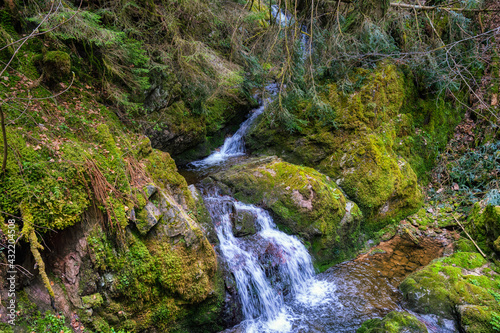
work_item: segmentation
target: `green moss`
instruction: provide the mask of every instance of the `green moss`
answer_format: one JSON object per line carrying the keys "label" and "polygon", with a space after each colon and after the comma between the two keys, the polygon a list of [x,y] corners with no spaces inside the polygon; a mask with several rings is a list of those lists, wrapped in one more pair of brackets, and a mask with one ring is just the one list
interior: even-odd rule
{"label": "green moss", "polygon": [[103,299],[100,293],[96,293],[94,294],[82,297],[82,301],[85,307],[90,308],[96,308],[100,307],[103,303]]}
{"label": "green moss", "polygon": [[415,316],[411,314],[406,312],[402,312],[392,311],[382,319],[372,319],[365,321],[362,325],[357,331],[357,333],[396,333],[400,332],[417,333],[422,333],[427,332],[426,326],[418,320]]}
{"label": "green moss", "polygon": [[159,150],[155,150],[145,159],[146,169],[155,183],[165,188],[169,188],[175,193],[182,194],[183,200],[182,204],[186,206],[189,210],[195,210],[196,206],[186,182],[185,178],[183,177],[177,172],[177,168],[174,161],[168,153],[157,151]]}
{"label": "green moss", "polygon": [[[113,286],[116,298],[120,299],[127,312],[132,314],[135,319],[138,315],[142,320],[136,319],[138,327],[146,328],[150,325],[165,329],[173,325],[175,321],[182,320],[187,314],[186,309],[204,301],[211,302],[212,297],[222,297],[213,293],[216,261],[211,245],[201,237],[198,245],[188,248],[181,242],[174,246],[166,239],[158,236],[145,239],[133,233],[128,233],[126,242],[127,246],[126,251],[117,253],[114,249],[115,245],[104,235],[95,230],[88,239],[92,251],[91,256],[99,269],[113,272]],[[93,295],[86,297],[83,303],[87,304],[88,298]]]}
{"label": "green moss", "polygon": [[44,54],[43,59],[44,72],[49,78],[53,79],[57,79],[61,80],[70,73],[71,65],[71,60],[69,54],[65,52],[61,51],[49,51]]}
{"label": "green moss", "polygon": [[499,226],[500,228],[500,206],[487,205],[485,208],[479,203],[475,203],[473,208],[470,213],[465,227],[479,245],[483,251],[488,252],[495,251],[496,253],[500,253],[500,242],[496,242],[500,236]]}
{"label": "green moss", "polygon": [[[250,131],[247,141],[250,147],[259,152],[279,155],[289,162],[311,166],[336,180],[349,197],[359,205],[368,220],[375,222],[369,228],[378,229],[393,220],[408,214],[420,207],[423,198],[418,187],[416,174],[408,160],[408,155],[397,154],[395,146],[399,144],[397,138],[400,124],[404,119],[400,117],[406,94],[407,78],[390,63],[384,62],[373,71],[359,70],[358,74],[367,78],[359,89],[348,95],[341,93],[335,85],[329,85],[323,99],[335,111],[338,130],[332,131],[320,121],[311,120],[307,106],[300,109],[293,115],[309,123],[301,131],[291,135],[273,127],[270,121],[263,115]],[[412,122],[406,116],[407,124]]]}
{"label": "green moss", "polygon": [[462,237],[457,241],[455,243],[455,247],[456,251],[467,252],[477,252],[477,250],[473,243],[469,239]]}
{"label": "green moss", "polygon": [[334,182],[326,176],[310,168],[298,166],[272,158],[254,160],[244,164],[235,166],[223,173],[215,174],[213,178],[228,186],[233,190],[235,198],[244,202],[262,205],[270,209],[280,227],[289,229],[291,233],[299,235],[312,244],[312,251],[318,264],[323,270],[333,263],[346,259],[347,253],[351,249],[352,242],[349,238],[359,227],[361,213],[354,203],[349,204],[352,213],[346,214],[346,206],[348,202]]}
{"label": "green moss", "polygon": [[494,312],[489,309],[488,307],[471,305],[465,305],[459,308],[460,314],[460,325],[467,331],[465,332],[478,333],[495,332],[496,330],[492,324],[493,316]]}
{"label": "green moss", "polygon": [[485,267],[487,262],[479,253],[457,252],[451,256],[433,261],[430,265],[419,271],[412,274],[403,281],[400,286],[401,291],[413,310],[423,313],[437,314],[449,319],[453,319],[457,308],[464,315],[462,325],[467,326],[481,326],[485,323],[489,323],[489,319],[485,320],[475,316],[476,312],[482,309],[489,311],[500,309],[500,286]]}

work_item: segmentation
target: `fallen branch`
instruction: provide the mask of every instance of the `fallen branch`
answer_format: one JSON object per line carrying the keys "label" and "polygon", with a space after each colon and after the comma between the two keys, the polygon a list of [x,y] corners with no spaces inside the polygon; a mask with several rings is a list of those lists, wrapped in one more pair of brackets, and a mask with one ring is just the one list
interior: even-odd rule
{"label": "fallen branch", "polygon": [[7,139],[6,132],[4,115],[1,104],[0,107],[0,124],[2,132],[3,142],[3,159],[2,163],[1,172],[2,176],[5,172],[6,170],[7,156],[8,156]]}
{"label": "fallen branch", "polygon": [[468,233],[463,226],[456,218],[456,217],[452,215],[455,220],[459,225],[468,237],[473,243],[477,249],[484,258],[486,258],[486,256],[482,251],[477,244]]}
{"label": "fallen branch", "polygon": [[500,10],[496,9],[472,9],[456,7],[457,8],[452,8],[436,6],[432,6],[416,5],[400,3],[390,3],[390,6],[394,7],[411,9],[418,10],[443,10],[447,11],[464,12],[496,12],[500,11]]}

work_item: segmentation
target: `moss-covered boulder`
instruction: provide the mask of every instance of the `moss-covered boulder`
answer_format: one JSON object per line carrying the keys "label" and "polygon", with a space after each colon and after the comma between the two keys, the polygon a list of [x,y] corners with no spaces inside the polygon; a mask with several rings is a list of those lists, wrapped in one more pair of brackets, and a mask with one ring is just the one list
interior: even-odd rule
{"label": "moss-covered boulder", "polygon": [[[447,319],[455,320],[460,323],[465,332],[493,332],[493,325],[487,320],[500,310],[500,276],[490,268],[488,262],[479,253],[467,252],[457,252],[451,256],[435,260],[432,264],[406,278],[400,286],[407,304],[411,309],[417,312],[427,314],[435,314]],[[481,327],[485,327],[486,324],[487,330],[477,329]]]}
{"label": "moss-covered boulder", "polygon": [[427,333],[428,331],[425,325],[418,320],[415,316],[407,312],[402,312],[392,311],[382,319],[375,318],[365,321],[361,327],[357,331],[357,333],[420,333]]}
{"label": "moss-covered boulder", "polygon": [[[425,178],[433,163],[439,148],[444,146],[450,133],[459,119],[459,111],[450,104],[443,101],[422,100],[418,94],[410,76],[405,75],[389,62],[382,62],[372,71],[359,69],[352,78],[359,88],[347,92],[337,85],[325,83],[321,101],[335,112],[318,118],[318,107],[309,100],[301,100],[288,110],[300,124],[292,133],[278,126],[271,116],[265,113],[256,121],[246,140],[249,146],[255,153],[279,156],[288,162],[310,166],[331,177],[360,208],[369,221],[377,222],[388,222],[418,210],[423,198],[417,183],[417,176]],[[330,125],[332,116],[336,123],[336,128]]]}
{"label": "moss-covered boulder", "polygon": [[34,56],[33,62],[38,69],[43,75],[43,81],[50,86],[52,86],[66,79],[70,73],[71,69],[71,59],[69,54],[63,51],[48,51],[48,52]]}
{"label": "moss-covered boulder", "polygon": [[500,255],[500,206],[484,205],[480,202],[474,204],[473,208],[468,217],[465,227],[484,251],[489,252],[493,251]]}
{"label": "moss-covered boulder", "polygon": [[259,159],[254,159],[244,164],[235,166],[227,171],[216,174],[211,177],[231,191],[235,198],[244,202],[263,206],[270,210],[280,228],[287,232],[301,236],[306,242],[310,243],[312,254],[316,258],[318,266],[325,268],[332,264],[346,259],[348,251],[353,251],[353,245],[356,241],[355,236],[358,230],[362,216],[361,212],[356,204],[346,199],[344,195],[332,179],[312,169],[294,165],[273,157]]}

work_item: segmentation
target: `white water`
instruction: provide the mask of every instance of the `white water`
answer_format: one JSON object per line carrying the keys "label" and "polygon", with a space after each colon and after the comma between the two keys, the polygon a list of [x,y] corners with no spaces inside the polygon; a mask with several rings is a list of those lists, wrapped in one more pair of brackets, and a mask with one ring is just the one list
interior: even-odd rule
{"label": "white water", "polygon": [[[220,250],[223,256],[235,278],[245,320],[241,325],[245,332],[294,332],[294,322],[299,319],[290,306],[285,304],[283,294],[288,293],[287,298],[299,303],[304,307],[312,307],[331,302],[334,297],[335,286],[329,282],[316,280],[310,256],[304,246],[295,236],[291,236],[279,231],[267,211],[252,205],[244,204],[228,196],[220,196],[217,190],[212,189],[211,193],[205,195],[204,199],[213,220],[220,243]],[[233,235],[232,216],[235,211],[247,211],[255,217],[255,223],[258,231],[256,235],[249,238],[238,238]],[[274,287],[269,281],[279,281]],[[266,276],[265,266],[268,270],[266,274],[274,276]],[[260,244],[265,247],[259,249]]]}
{"label": "white water", "polygon": [[267,105],[272,101],[272,97],[277,93],[277,84],[271,84],[265,88],[266,92],[271,95],[269,98],[263,98],[260,107],[251,111],[250,117],[242,123],[236,133],[230,137],[226,138],[223,145],[210,155],[204,159],[192,162],[188,165],[195,167],[197,169],[204,169],[216,165],[221,164],[230,158],[246,155],[244,137],[248,130],[255,120],[265,109]]}

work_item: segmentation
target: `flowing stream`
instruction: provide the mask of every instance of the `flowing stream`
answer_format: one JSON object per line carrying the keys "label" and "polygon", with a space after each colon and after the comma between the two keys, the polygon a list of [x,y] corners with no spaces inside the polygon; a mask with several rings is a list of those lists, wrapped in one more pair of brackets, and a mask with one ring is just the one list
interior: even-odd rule
{"label": "flowing stream", "polygon": [[[333,267],[321,274],[315,275],[310,254],[298,238],[279,231],[268,212],[261,208],[240,202],[229,196],[221,194],[219,189],[213,186],[200,188],[207,208],[211,216],[219,241],[218,249],[235,279],[244,317],[244,322],[224,332],[270,333],[287,332],[301,333],[354,332],[366,319],[379,318],[394,310],[403,310],[401,293],[396,288],[408,273],[439,255],[439,245],[424,255],[425,260],[409,245],[407,252],[378,261],[371,258],[347,262]],[[225,139],[223,146],[204,159],[189,163],[183,173],[185,177],[195,182],[215,172],[220,172],[241,161],[246,155],[244,137],[257,117],[265,111],[266,106],[277,92],[277,85],[272,84],[266,87],[267,98],[262,98],[260,107],[252,111],[234,135]],[[235,217],[241,214],[252,220],[258,233],[251,236],[239,237],[234,236]],[[279,24],[287,26],[293,23],[293,17],[279,10],[277,6],[272,6],[273,15]],[[420,318],[431,323],[429,332],[454,332],[452,325],[440,327],[432,318]],[[417,262],[409,261],[408,269],[398,273],[394,267],[401,267],[403,255]],[[302,50],[305,57],[309,49],[307,35],[303,33]],[[307,32],[305,25],[302,31]]]}
{"label": "flowing stream", "polygon": [[[247,332],[290,332],[295,331],[295,322],[297,315],[292,308],[286,301],[292,300],[305,306],[326,301],[330,302],[335,301],[335,285],[325,281],[320,281],[315,278],[311,258],[303,244],[296,237],[285,234],[277,229],[270,215],[264,210],[255,206],[241,203],[230,197],[221,195],[217,189],[213,188],[204,192],[204,200],[213,220],[220,244],[220,250],[231,271],[235,278],[245,320],[239,328]],[[246,238],[236,238],[233,233],[233,215],[244,213],[253,217],[258,231],[256,235]]]}
{"label": "flowing stream", "polygon": [[[325,303],[336,303],[335,284],[316,279],[311,258],[304,245],[294,236],[288,235],[278,230],[268,212],[255,206],[242,203],[229,196],[221,195],[217,188],[202,189],[205,204],[211,215],[220,244],[220,251],[235,278],[245,320],[239,327],[246,332],[296,332],[298,315],[290,303],[302,303],[303,307]],[[271,97],[263,100],[259,108],[252,111],[250,117],[244,121],[235,134],[226,139],[222,147],[203,160],[190,163],[190,167],[200,172],[216,165],[220,165],[233,158],[245,155],[245,145],[243,137],[257,117],[262,113],[276,91],[276,85],[272,84],[265,88]],[[233,216],[243,212],[252,217],[258,231],[256,235],[248,238],[236,238],[233,233]]]}
{"label": "flowing stream", "polygon": [[[380,254],[360,260],[351,261],[340,264],[320,274],[315,274],[310,256],[305,247],[298,238],[279,231],[268,212],[261,208],[240,202],[229,196],[221,194],[219,189],[214,186],[200,188],[209,211],[220,243],[218,249],[235,279],[245,321],[224,332],[229,333],[271,333],[286,332],[301,333],[354,332],[367,319],[384,317],[389,311],[402,310],[402,296],[397,287],[406,275],[438,256],[442,250],[442,244],[432,244],[416,250],[413,243],[407,244],[406,250],[393,251],[390,256]],[[190,178],[199,180],[214,172],[220,172],[246,158],[244,136],[276,92],[276,85],[270,85],[265,89],[270,97],[262,99],[260,107],[252,111],[235,134],[225,140],[224,145],[205,159],[190,163]],[[258,232],[252,236],[240,237],[234,236],[235,217],[241,214],[250,215]],[[455,332],[452,322],[440,324],[439,319],[428,317],[418,317],[427,324],[430,332]]]}

